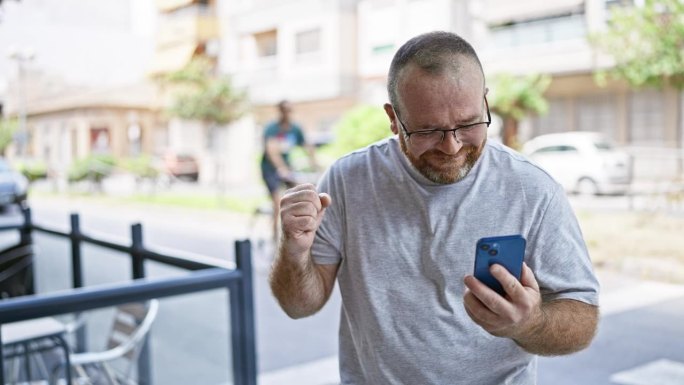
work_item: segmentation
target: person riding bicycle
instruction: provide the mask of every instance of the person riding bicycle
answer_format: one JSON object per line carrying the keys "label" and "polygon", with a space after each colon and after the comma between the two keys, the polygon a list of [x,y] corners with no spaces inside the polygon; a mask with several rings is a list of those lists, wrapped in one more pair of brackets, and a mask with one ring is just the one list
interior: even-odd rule
{"label": "person riding bicycle", "polygon": [[261,163],[262,177],[269,192],[273,207],[272,221],[273,225],[273,235],[274,245],[278,238],[278,218],[280,195],[283,187],[288,188],[295,187],[296,183],[290,163],[290,152],[295,146],[300,146],[306,149],[312,168],[317,169],[314,147],[307,143],[302,129],[299,125],[291,120],[292,107],[289,101],[283,100],[277,104],[279,115],[278,119],[266,125],[264,131],[264,152]]}

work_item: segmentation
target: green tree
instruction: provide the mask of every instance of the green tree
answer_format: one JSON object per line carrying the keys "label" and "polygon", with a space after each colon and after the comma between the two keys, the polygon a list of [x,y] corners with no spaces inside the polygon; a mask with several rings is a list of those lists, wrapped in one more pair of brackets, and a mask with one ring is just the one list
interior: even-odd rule
{"label": "green tree", "polygon": [[383,109],[379,107],[363,105],[355,107],[345,114],[335,128],[335,137],[333,141],[321,149],[321,153],[335,159],[345,154],[368,145],[378,140],[382,139],[391,135],[389,120]]}
{"label": "green tree", "polygon": [[533,75],[522,77],[518,77],[507,74],[499,74],[494,79],[490,109],[503,118],[503,128],[502,139],[504,144],[513,148],[518,148],[520,144],[517,137],[519,121],[531,114],[545,114],[548,109],[548,104],[544,96],[544,93],[550,84],[551,80],[549,76],[545,75]]}
{"label": "green tree", "polygon": [[246,98],[244,92],[236,90],[228,76],[214,74],[212,62],[205,59],[194,59],[185,68],[170,74],[165,80],[172,85],[174,94],[173,101],[167,112],[171,115],[189,120],[197,120],[212,125],[226,125],[240,118],[246,112],[245,102]]}
{"label": "green tree", "polygon": [[[641,7],[614,8],[607,28],[604,32],[591,35],[589,40],[598,51],[608,54],[614,59],[615,65],[610,69],[597,72],[595,78],[599,85],[605,84],[607,77],[625,81],[634,88],[650,87],[660,89],[670,86],[677,90],[677,128],[684,126],[681,104],[684,87],[684,2],[677,0],[646,0]],[[680,159],[678,163],[679,172],[684,171],[684,159]],[[684,140],[679,145],[684,148]]]}
{"label": "green tree", "polygon": [[0,119],[0,156],[6,156],[6,151],[9,146],[13,141],[13,137],[18,127],[18,121],[15,119],[8,120]]}
{"label": "green tree", "polygon": [[591,35],[589,40],[596,49],[611,56],[615,61],[615,65],[608,70],[597,72],[597,81],[601,84],[605,82],[607,76],[627,81],[633,87],[650,87],[661,88],[670,85],[680,90],[684,89],[684,2],[677,0],[646,0],[642,7],[613,7],[607,29],[603,32]]}

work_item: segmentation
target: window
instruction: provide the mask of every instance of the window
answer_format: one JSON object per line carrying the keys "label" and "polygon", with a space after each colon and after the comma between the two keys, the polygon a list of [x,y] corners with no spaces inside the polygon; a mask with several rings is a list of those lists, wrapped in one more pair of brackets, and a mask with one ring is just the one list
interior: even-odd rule
{"label": "window", "polygon": [[106,154],[110,153],[110,133],[108,128],[104,127],[90,127],[90,149],[92,153],[97,154]]}
{"label": "window", "polygon": [[320,50],[321,42],[321,32],[320,28],[303,31],[296,34],[296,54],[305,54],[318,52]]}
{"label": "window", "polygon": [[571,131],[569,123],[571,120],[568,111],[566,99],[551,99],[548,101],[549,107],[547,114],[539,116],[536,116],[531,119],[533,128],[532,132],[532,136],[551,133]]}
{"label": "window", "polygon": [[579,38],[583,38],[587,34],[586,27],[585,18],[583,13],[576,13],[567,15],[551,17],[520,22],[516,22],[490,28],[495,46],[503,48],[552,42]]}
{"label": "window", "polygon": [[616,119],[617,113],[614,106],[614,95],[608,94],[599,94],[595,95],[586,95],[578,97],[576,104],[575,117],[576,127],[578,131],[597,131],[602,133],[611,138],[615,138],[617,134],[616,129]]}
{"label": "window", "polygon": [[593,143],[595,148],[600,151],[608,151],[613,149],[613,147],[610,143],[606,142],[595,142]]}
{"label": "window", "polygon": [[605,18],[607,21],[611,19],[613,11],[617,9],[634,6],[635,5],[633,0],[605,0]]}
{"label": "window", "polygon": [[577,148],[573,146],[567,145],[557,145],[553,146],[549,146],[541,148],[538,150],[534,152],[534,154],[553,153],[565,153],[572,152],[574,153],[578,152]]}
{"label": "window", "polygon": [[662,93],[655,90],[645,90],[643,91],[635,91],[630,95],[629,106],[630,136],[631,143],[634,145],[652,146],[660,146],[665,144],[665,124],[664,107],[666,104]]}
{"label": "window", "polygon": [[254,34],[254,38],[256,43],[257,49],[257,53],[259,57],[271,57],[277,55],[277,31],[275,29]]}

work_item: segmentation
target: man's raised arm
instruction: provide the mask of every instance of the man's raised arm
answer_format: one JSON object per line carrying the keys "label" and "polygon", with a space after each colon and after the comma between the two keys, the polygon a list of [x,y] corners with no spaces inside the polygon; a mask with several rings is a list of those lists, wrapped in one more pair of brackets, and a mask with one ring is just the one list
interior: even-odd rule
{"label": "man's raised arm", "polygon": [[287,191],[281,200],[280,211],[282,233],[280,243],[270,276],[270,285],[274,295],[285,312],[292,318],[302,318],[313,314],[320,310],[327,301],[333,289],[337,271],[339,265],[319,265],[314,263],[311,254],[311,250],[316,232],[320,224],[326,209],[331,203],[331,197],[327,194],[318,194],[313,184],[302,184]]}

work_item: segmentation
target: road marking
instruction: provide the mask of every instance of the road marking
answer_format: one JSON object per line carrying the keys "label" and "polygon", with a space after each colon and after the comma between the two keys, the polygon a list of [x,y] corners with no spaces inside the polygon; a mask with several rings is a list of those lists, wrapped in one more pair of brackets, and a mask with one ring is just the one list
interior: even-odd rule
{"label": "road marking", "polygon": [[602,316],[631,310],[682,297],[684,297],[684,285],[680,285],[657,282],[639,282],[630,287],[620,289],[606,292],[601,294],[600,301],[600,307]]}
{"label": "road marking", "polygon": [[648,385],[652,384],[665,385],[679,385],[684,384],[684,363],[679,362],[666,359],[660,359],[638,367],[628,370],[613,374],[610,379],[612,382],[623,385]]}
{"label": "road marking", "polygon": [[278,385],[287,384],[310,385],[333,385],[340,384],[338,360],[337,356],[334,356],[300,365],[294,366],[261,374],[258,382],[261,385]]}

